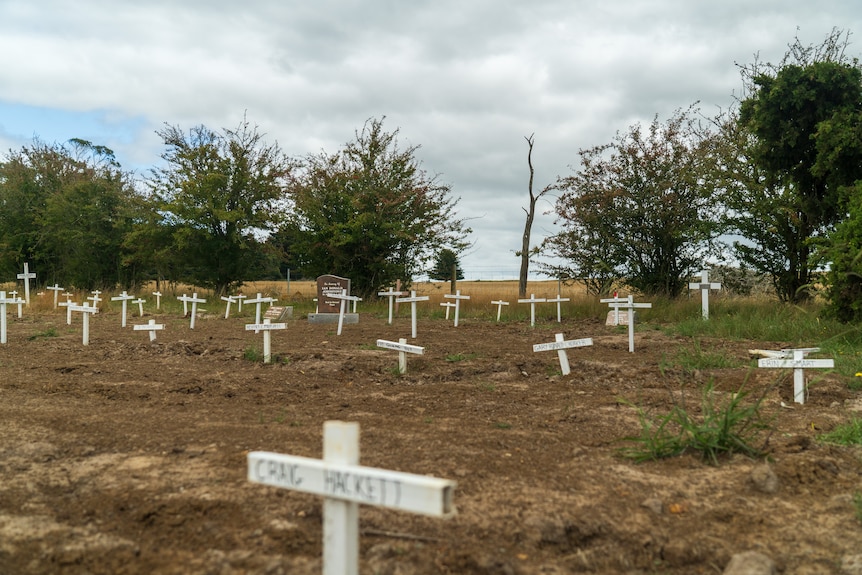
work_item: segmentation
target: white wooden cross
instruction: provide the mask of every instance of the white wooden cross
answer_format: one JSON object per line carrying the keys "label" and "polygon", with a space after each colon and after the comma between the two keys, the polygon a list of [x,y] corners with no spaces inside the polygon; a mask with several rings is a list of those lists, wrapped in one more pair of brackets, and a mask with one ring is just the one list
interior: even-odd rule
{"label": "white wooden cross", "polygon": [[456,303],[450,302],[442,302],[438,305],[445,308],[445,319],[448,320],[450,316],[450,309],[454,308],[456,305]]}
{"label": "white wooden cross", "polygon": [[564,298],[559,295],[555,298],[550,298],[545,301],[548,303],[556,303],[557,313],[557,319],[558,323],[561,323],[561,302],[566,302],[570,301],[570,298]]}
{"label": "white wooden cross", "polygon": [[147,324],[136,325],[132,327],[134,331],[148,331],[150,342],[155,341],[156,337],[156,331],[165,329],[163,324],[156,324],[156,319],[150,319]]}
{"label": "white wooden cross", "polygon": [[98,313],[98,308],[94,306],[90,306],[87,302],[82,305],[70,305],[68,309],[73,312],[74,311],[81,312],[83,315],[83,327],[82,342],[84,346],[89,346],[89,319],[92,314]]}
{"label": "white wooden cross", "polygon": [[58,304],[58,300],[59,292],[64,290],[65,288],[60,287],[56,282],[54,286],[47,286],[47,289],[54,292],[53,297],[53,309],[57,310]]}
{"label": "white wooden cross", "polygon": [[178,296],[177,299],[183,302],[185,311],[187,312],[187,307],[188,303],[191,303],[190,329],[194,329],[196,313],[197,313],[197,303],[206,303],[206,299],[198,298],[197,293],[198,292],[194,292],[192,296],[190,297],[185,294],[182,296]]}
{"label": "white wooden cross", "polygon": [[[255,318],[255,324],[261,324],[261,304],[266,303],[271,304],[276,301],[274,298],[268,297],[263,297],[261,293],[257,293],[256,298],[248,299],[247,303],[254,303],[256,307]],[[241,307],[242,300],[243,299],[239,299]],[[255,333],[259,333],[256,330]],[[240,296],[235,296],[238,298]]]}
{"label": "white wooden cross", "polygon": [[97,308],[98,310],[98,303],[102,301],[102,298],[99,297],[102,292],[99,290],[95,290],[91,292],[92,296],[85,298],[88,300],[92,301],[93,307]]}
{"label": "white wooden cross", "polygon": [[794,403],[804,404],[805,396],[805,388],[804,369],[809,368],[834,368],[834,359],[806,359],[805,356],[810,352],[819,351],[819,348],[807,348],[803,349],[794,349],[782,350],[777,357],[762,358],[758,360],[758,368],[769,368],[794,369]]}
{"label": "white wooden cross", "polygon": [[718,290],[722,287],[720,283],[710,283],[708,277],[708,268],[701,271],[701,283],[694,282],[689,284],[690,290],[701,289],[702,305],[702,316],[705,320],[709,318],[709,290]]}
{"label": "white wooden cross", "polygon": [[220,299],[226,302],[226,309],[224,317],[226,319],[230,318],[229,317],[231,304],[237,301],[234,296],[222,296]]}
{"label": "white wooden cross", "polygon": [[406,293],[401,291],[396,291],[390,286],[386,292],[378,292],[377,296],[383,296],[388,298],[388,324],[392,324],[393,320],[393,316],[394,298],[399,296],[406,295]]}
{"label": "white wooden cross", "polygon": [[121,327],[125,328],[127,323],[127,305],[128,301],[133,300],[135,296],[128,294],[125,290],[118,296],[112,297],[111,301],[122,301],[122,306]]}
{"label": "white wooden cross", "polygon": [[[243,300],[249,297],[241,293],[234,296],[238,304],[238,308],[237,306],[238,313],[242,313]],[[261,322],[257,322],[255,323],[259,323]],[[258,296],[260,295],[259,293]]]}
{"label": "white wooden cross", "polygon": [[619,311],[620,305],[628,302],[627,298],[618,297],[615,291],[613,298],[600,299],[600,303],[608,303],[609,307],[613,309],[614,315],[614,320],[613,325],[620,325],[620,316]]}
{"label": "white wooden cross", "polygon": [[628,328],[629,348],[629,352],[634,352],[634,308],[652,308],[652,303],[634,303],[632,294],[627,297],[626,303],[618,306],[629,311],[628,312]]}
{"label": "white wooden cross", "polygon": [[144,314],[143,309],[143,305],[147,301],[142,298],[138,297],[138,298],[132,301],[131,303],[133,304],[137,304],[139,309],[139,317],[143,317]]}
{"label": "white wooden cross", "polygon": [[16,301],[12,302],[17,305],[17,316],[19,319],[22,318],[22,306],[26,301],[21,298],[17,297],[18,292],[14,290],[9,292],[10,296]]}
{"label": "white wooden cross", "polygon": [[542,344],[536,344],[532,347],[534,352],[549,351],[557,350],[562,374],[565,375],[570,375],[570,367],[567,355],[565,349],[579,347],[592,346],[593,342],[591,338],[587,338],[574,340],[565,340],[562,333],[555,334],[555,342]]}
{"label": "white wooden cross", "polygon": [[532,293],[529,299],[519,299],[517,303],[530,303],[531,309],[531,327],[535,327],[535,307],[537,303],[542,303],[546,302],[546,298],[536,298]]}
{"label": "white wooden cross", "polygon": [[160,291],[156,291],[151,293],[156,297],[157,302],[156,303],[156,309],[160,311],[160,301],[162,294]]}
{"label": "white wooden cross", "polygon": [[348,301],[352,301],[355,309],[356,303],[362,299],[357,296],[349,296],[346,289],[342,289],[341,294],[328,294],[328,297],[340,300],[339,317],[337,331],[337,335],[341,336],[344,317],[346,309],[346,305]]}
{"label": "white wooden cross", "polygon": [[0,291],[0,344],[4,344],[7,343],[7,304],[19,304],[20,298],[13,297],[8,299],[5,291]]}
{"label": "white wooden cross", "polygon": [[407,344],[406,338],[399,338],[398,343],[386,340],[377,340],[376,344],[379,348],[394,350],[399,352],[398,371],[401,375],[407,373],[407,353],[411,353],[420,355],[424,355],[424,347],[416,346]]}
{"label": "white wooden cross", "polygon": [[428,301],[431,296],[416,296],[416,290],[411,290],[409,298],[397,298],[395,302],[402,303],[411,303],[411,315],[412,337],[414,340],[417,336],[417,302],[422,301]]}
{"label": "white wooden cross", "polygon": [[[71,307],[78,304],[73,303],[69,297],[66,302],[60,302],[57,306],[66,307],[67,309],[67,325],[71,325],[72,311]],[[70,296],[73,294],[64,294]]]}
{"label": "white wooden cross", "polygon": [[248,457],[248,481],[266,485],[323,496],[323,575],[358,575],[359,553],[359,503],[373,505],[438,517],[452,517],[455,513],[453,501],[456,482],[427,476],[359,466],[359,423],[328,421],[324,424],[323,460],[268,452],[249,452]]}
{"label": "white wooden cross", "polygon": [[499,300],[497,301],[491,301],[491,303],[497,305],[497,320],[499,323],[501,316],[501,312],[502,306],[506,306],[511,305],[506,301]]}
{"label": "white wooden cross", "polygon": [[22,279],[24,283],[25,297],[25,302],[28,307],[30,306],[30,280],[35,280],[36,276],[34,272],[29,272],[29,263],[25,262],[23,265],[23,273],[16,274],[18,279]]}
{"label": "white wooden cross", "polygon": [[271,319],[265,318],[262,323],[254,324],[247,324],[245,328],[247,332],[253,330],[257,333],[263,330],[263,351],[264,363],[271,363],[271,330],[281,330],[287,327],[285,323],[271,323]]}
{"label": "white wooden cross", "polygon": [[[444,294],[444,298],[455,299],[455,305],[454,326],[457,327],[459,322],[459,318],[460,300],[469,300],[471,296],[467,295],[461,295],[460,290],[456,290],[456,294]],[[447,320],[448,318],[448,307],[447,309]]]}

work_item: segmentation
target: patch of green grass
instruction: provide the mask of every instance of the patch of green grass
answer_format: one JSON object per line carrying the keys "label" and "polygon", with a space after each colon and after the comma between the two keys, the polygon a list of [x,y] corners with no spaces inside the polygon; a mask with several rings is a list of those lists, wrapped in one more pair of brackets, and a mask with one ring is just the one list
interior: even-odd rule
{"label": "patch of green grass", "polygon": [[473,359],[477,357],[477,353],[471,353],[467,354],[461,353],[455,354],[449,354],[444,358],[448,362],[458,362]]}
{"label": "patch of green grass", "polygon": [[843,445],[862,445],[862,418],[853,417],[848,423],[838,426],[830,432],[822,434],[818,437],[820,440],[829,443]]}
{"label": "patch of green grass", "polygon": [[496,391],[496,387],[493,383],[483,382],[478,384],[479,389],[485,391]]}
{"label": "patch of green grass", "polygon": [[682,347],[671,360],[664,354],[659,366],[663,374],[668,368],[679,367],[689,374],[697,370],[731,368],[739,367],[744,364],[721,351],[713,351],[704,349],[699,339],[694,339],[690,346]]}
{"label": "patch of green grass", "polygon": [[494,428],[499,429],[511,429],[512,425],[510,423],[504,422],[495,422],[494,424]]}
{"label": "patch of green grass", "polygon": [[704,388],[701,403],[701,414],[697,417],[691,415],[680,402],[675,405],[668,414],[654,415],[647,414],[641,407],[631,404],[637,411],[641,429],[640,435],[623,438],[629,445],[618,450],[622,456],[639,462],[677,456],[690,451],[698,452],[704,460],[715,465],[722,454],[740,453],[750,456],[760,456],[764,451],[754,445],[771,427],[764,422],[760,413],[763,395],[753,401],[746,401],[748,393],[742,390],[729,395],[729,400],[720,403],[716,401],[716,394],[711,383]]}
{"label": "patch of green grass", "polygon": [[255,362],[259,362],[263,360],[263,354],[256,346],[251,346],[246,348],[243,352],[243,359],[248,361]]}
{"label": "patch of green grass", "polygon": [[41,332],[32,335],[28,337],[28,341],[33,341],[40,338],[44,338],[57,337],[58,333],[56,328],[52,326]]}

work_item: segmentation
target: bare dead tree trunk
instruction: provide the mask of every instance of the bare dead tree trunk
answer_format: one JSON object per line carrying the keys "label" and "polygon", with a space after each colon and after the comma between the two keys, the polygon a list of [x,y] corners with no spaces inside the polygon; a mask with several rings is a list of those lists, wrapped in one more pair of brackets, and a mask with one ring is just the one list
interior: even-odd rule
{"label": "bare dead tree trunk", "polygon": [[524,137],[528,144],[528,155],[527,159],[530,173],[528,186],[529,200],[529,208],[524,210],[526,214],[526,219],[525,226],[522,238],[522,247],[520,251],[521,261],[519,279],[519,298],[526,298],[527,282],[531,252],[530,245],[531,230],[535,215],[535,207],[538,200],[551,189],[550,185],[537,194],[533,193],[534,171],[531,159],[534,141],[534,135],[531,133],[531,137]]}

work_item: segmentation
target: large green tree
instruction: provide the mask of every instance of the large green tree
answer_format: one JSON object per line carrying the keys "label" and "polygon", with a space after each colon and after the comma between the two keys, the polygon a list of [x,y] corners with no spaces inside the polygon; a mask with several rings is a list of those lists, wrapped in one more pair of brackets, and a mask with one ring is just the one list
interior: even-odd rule
{"label": "large green tree", "polygon": [[266,143],[261,133],[244,118],[237,128],[217,132],[198,125],[187,132],[170,125],[157,132],[168,149],[161,155],[166,165],[155,170],[149,182],[155,208],[162,217],[137,233],[157,246],[166,226],[171,232],[171,258],[157,263],[164,269],[173,269],[183,279],[212,289],[218,294],[224,293],[259,273],[262,265],[268,261],[263,236],[276,228],[285,195],[285,185],[291,169],[291,161],[281,151],[278,145]]}
{"label": "large green tree", "polygon": [[656,118],[646,129],[636,123],[608,144],[580,151],[580,167],[575,174],[559,180],[558,187],[561,191],[555,209],[561,232],[545,241],[545,253],[570,262],[549,269],[555,276],[580,280],[593,292],[605,292],[617,279],[644,293],[677,296],[685,289],[688,278],[710,253],[721,230],[718,203],[715,198],[715,186],[710,176],[712,162],[710,138],[701,132],[691,110],[677,112],[664,124]]}
{"label": "large green tree", "polygon": [[123,241],[133,222],[135,194],[130,175],[122,170],[110,149],[74,138],[64,145],[36,142],[17,151],[11,151],[0,165],[0,269],[10,276],[26,260],[44,281],[63,282],[66,286],[84,289],[129,285],[139,279],[135,271],[124,264]]}
{"label": "large green tree", "polygon": [[739,111],[739,124],[745,133],[736,140],[743,146],[738,156],[746,158],[750,187],[731,199],[741,233],[747,240],[738,244],[738,256],[759,271],[771,273],[780,299],[796,302],[810,297],[814,266],[814,244],[846,216],[845,189],[862,176],[862,146],[846,137],[848,124],[855,122],[862,107],[862,74],[857,61],[846,58],[847,36],[834,30],[820,46],[803,46],[798,38],[778,65],[756,63],[742,68],[742,76],[750,95],[742,100]]}
{"label": "large green tree", "polygon": [[334,154],[320,153],[306,158],[292,183],[290,193],[292,201],[288,222],[279,234],[282,245],[287,245],[291,267],[300,269],[306,277],[329,273],[351,278],[354,292],[361,297],[373,296],[379,288],[394,284],[400,278],[407,286],[414,276],[425,270],[430,259],[442,248],[461,249],[468,230],[456,214],[457,200],[451,198],[451,188],[425,173],[416,157],[417,146],[400,148],[397,141],[398,131],[384,131],[382,119],[369,119],[353,141]]}

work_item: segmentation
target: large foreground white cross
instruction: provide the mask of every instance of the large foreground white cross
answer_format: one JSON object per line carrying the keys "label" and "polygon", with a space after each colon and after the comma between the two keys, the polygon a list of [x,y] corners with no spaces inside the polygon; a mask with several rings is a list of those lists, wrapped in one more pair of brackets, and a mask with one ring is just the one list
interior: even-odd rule
{"label": "large foreground white cross", "polygon": [[271,361],[271,330],[282,330],[287,328],[286,323],[271,323],[271,319],[265,318],[262,323],[256,324],[247,324],[245,327],[246,331],[254,331],[257,333],[263,330],[263,355],[264,363],[269,364]]}
{"label": "large foreground white cross", "polygon": [[758,360],[758,367],[765,368],[794,369],[794,403],[804,404],[805,398],[805,390],[804,369],[809,368],[834,368],[834,359],[805,359],[806,354],[813,351],[819,351],[819,348],[807,348],[803,349],[790,349],[777,352],[778,357],[763,358]]}
{"label": "large foreground white cross", "polygon": [[[467,295],[461,295],[460,290],[456,290],[456,294],[444,294],[444,298],[454,299],[455,303],[454,326],[457,327],[459,323],[460,300],[469,300],[471,296]],[[447,314],[447,320],[448,318],[448,313]]]}
{"label": "large foreground white cross", "polygon": [[390,286],[386,292],[378,292],[377,296],[383,296],[388,298],[388,324],[392,324],[393,320],[393,316],[394,298],[399,296],[406,295],[406,293],[401,291],[396,291]]}
{"label": "large foreground white cross", "polygon": [[30,279],[35,280],[36,276],[34,272],[29,272],[29,263],[25,262],[23,266],[23,273],[16,274],[18,279],[22,279],[24,283],[25,295],[25,303],[29,308],[30,302]]}
{"label": "large foreground white cross", "polygon": [[546,302],[546,298],[535,298],[534,294],[531,294],[529,299],[518,299],[518,303],[530,303],[531,311],[531,327],[535,327],[535,315],[536,303],[542,303]]}
{"label": "large foreground white cross", "polygon": [[701,273],[701,283],[693,282],[689,284],[689,290],[699,289],[701,290],[702,304],[702,315],[703,319],[709,319],[709,290],[717,290],[721,288],[721,283],[710,283],[708,277],[708,270],[704,269]]}
{"label": "large foreground white cross", "polygon": [[406,338],[400,338],[397,343],[391,341],[378,339],[376,343],[377,346],[384,349],[394,350],[399,352],[398,371],[401,375],[407,373],[407,358],[406,353],[411,353],[420,355],[424,354],[424,347],[416,346],[407,344]]}
{"label": "large foreground white cross", "polygon": [[565,349],[579,347],[592,346],[593,342],[591,338],[587,338],[575,340],[564,340],[564,335],[558,332],[555,336],[555,342],[542,344],[536,344],[532,347],[534,352],[548,351],[557,350],[562,374],[565,375],[570,375],[570,367],[567,355]]}
{"label": "large foreground white cross", "polygon": [[453,502],[455,482],[433,477],[359,466],[359,423],[328,421],[324,423],[323,460],[266,452],[252,452],[248,454],[248,481],[323,496],[323,575],[357,575],[359,560],[359,503],[379,506],[438,517],[449,517],[455,514]]}
{"label": "large foreground white cross", "polygon": [[411,317],[412,337],[414,340],[417,336],[417,302],[422,301],[428,301],[431,296],[416,296],[416,291],[411,289],[410,297],[404,298],[397,298],[395,302],[402,303],[411,303]]}
{"label": "large foreground white cross", "polygon": [[156,337],[156,331],[165,329],[163,324],[156,324],[156,319],[150,319],[147,324],[137,325],[133,326],[133,331],[148,331],[150,342],[155,341]]}

